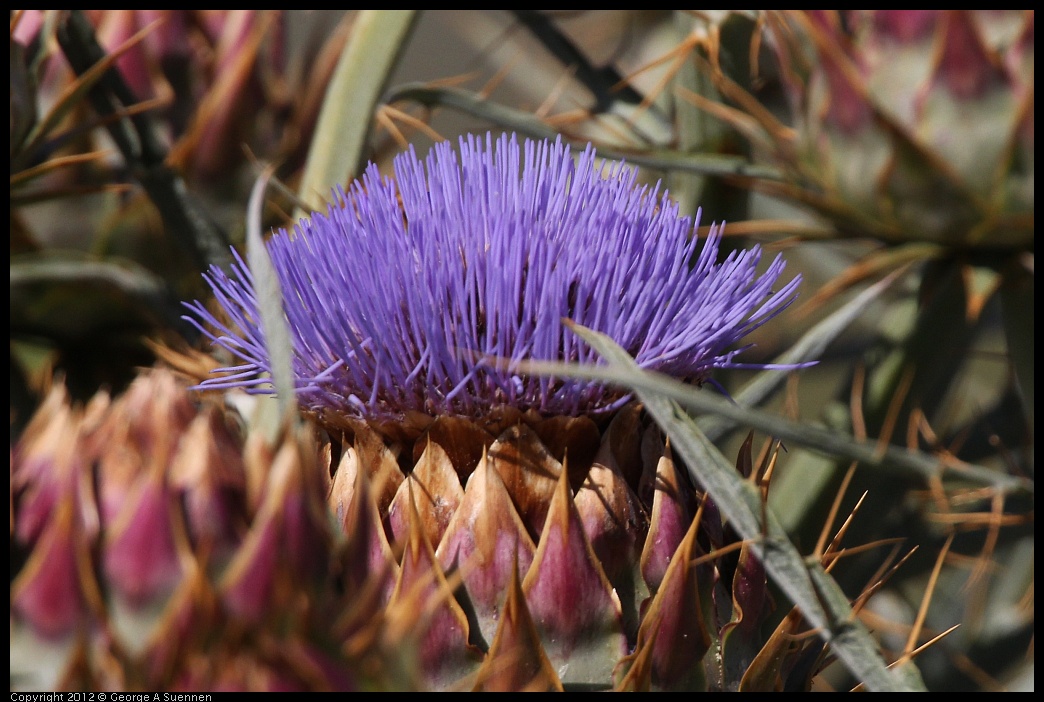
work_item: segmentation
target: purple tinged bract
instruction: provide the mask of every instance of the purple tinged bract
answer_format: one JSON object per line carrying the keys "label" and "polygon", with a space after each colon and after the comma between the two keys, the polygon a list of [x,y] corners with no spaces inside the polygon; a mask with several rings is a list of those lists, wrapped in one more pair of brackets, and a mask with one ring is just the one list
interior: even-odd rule
{"label": "purple tinged bract", "polygon": [[[436,145],[423,162],[411,150],[394,160],[395,180],[382,177],[374,165],[329,209],[275,234],[266,245],[282,285],[285,311],[293,339],[293,364],[299,404],[308,411],[390,420],[412,411],[477,417],[502,404],[549,414],[596,414],[614,410],[631,398],[623,391],[594,381],[527,375],[516,367],[521,359],[598,363],[598,355],[562,324],[563,317],[609,335],[645,368],[702,383],[715,368],[773,366],[735,362],[745,336],[783,310],[794,298],[800,275],[775,290],[786,262],[779,256],[758,276],[759,248],[736,252],[717,263],[721,229],[715,226],[699,248],[693,218],[679,216],[678,206],[657,188],[639,185],[635,168],[599,160],[591,146],[577,154],[559,141],[519,142],[513,136],[460,139],[458,156],[447,142]],[[217,345],[242,361],[201,384],[200,388],[245,388],[254,392],[273,392],[268,375],[271,370],[251,273],[238,255],[229,275],[215,267],[205,276],[228,320],[218,319],[201,302],[185,303],[193,314],[187,318]]]}

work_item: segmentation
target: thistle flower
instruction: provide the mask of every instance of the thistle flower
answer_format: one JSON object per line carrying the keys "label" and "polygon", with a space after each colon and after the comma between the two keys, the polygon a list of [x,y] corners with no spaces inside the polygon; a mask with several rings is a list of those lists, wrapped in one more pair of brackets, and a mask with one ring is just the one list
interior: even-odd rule
{"label": "thistle flower", "polygon": [[[758,276],[759,249],[741,251],[717,263],[720,227],[713,227],[701,250],[693,233],[695,223],[655,187],[638,186],[636,170],[599,162],[591,147],[576,156],[561,141],[523,143],[504,135],[497,140],[461,139],[459,160],[448,144],[437,145],[423,163],[412,150],[395,160],[395,181],[383,179],[372,165],[326,215],[318,214],[271,238],[268,247],[285,294],[284,307],[294,339],[294,371],[300,405],[329,423],[339,417],[399,419],[409,413],[479,417],[500,404],[548,415],[608,414],[626,404],[630,397],[596,382],[526,376],[517,367],[522,360],[596,361],[594,352],[564,328],[563,317],[609,335],[644,367],[703,383],[715,368],[750,367],[736,359],[744,336],[783,310],[794,297],[800,276],[774,290],[786,264],[779,256]],[[231,324],[225,324],[198,302],[189,305],[192,323],[242,363],[222,370],[232,374],[202,382],[204,388],[244,387],[265,393],[271,370],[251,275],[239,258],[230,275],[214,267],[207,278]]]}
{"label": "thistle flower", "polygon": [[[716,669],[725,632],[732,631],[732,650],[748,650],[761,619],[764,572],[750,556],[720,575],[695,558],[728,542],[718,516],[696,519],[697,491],[677,469],[665,442],[626,393],[597,382],[529,376],[519,363],[528,359],[596,362],[595,353],[567,331],[564,319],[607,333],[643,366],[700,383],[712,380],[713,369],[742,367],[743,338],[792,302],[800,277],[776,288],[785,264],[779,256],[758,275],[759,249],[736,252],[717,262],[721,229],[715,226],[700,249],[693,221],[655,187],[639,186],[635,169],[600,162],[590,147],[576,155],[560,142],[462,138],[458,156],[445,143],[421,161],[412,150],[394,161],[394,182],[371,168],[329,210],[274,236],[267,245],[284,294],[284,309],[293,339],[293,367],[299,405],[332,432],[330,506],[354,545],[345,571],[367,580],[393,621],[405,611],[415,640],[416,669],[421,687],[472,685],[477,689],[559,689],[572,684],[641,689],[726,688],[738,685],[732,674],[752,667],[750,656]],[[269,392],[269,360],[251,273],[239,258],[230,276],[215,267],[208,276],[224,318],[193,302],[191,322],[240,362],[199,387]]]}

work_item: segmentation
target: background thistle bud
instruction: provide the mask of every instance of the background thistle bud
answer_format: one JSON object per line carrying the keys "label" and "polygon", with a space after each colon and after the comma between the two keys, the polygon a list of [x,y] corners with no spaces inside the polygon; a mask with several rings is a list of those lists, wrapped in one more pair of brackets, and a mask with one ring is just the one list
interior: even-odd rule
{"label": "background thistle bud", "polygon": [[848,235],[877,237],[891,243],[926,241],[951,247],[1014,250],[1033,249],[1033,53],[1034,15],[1033,11],[874,10],[858,11],[767,12],[767,43],[774,49],[791,111],[792,132],[763,119],[764,134],[774,146],[767,158],[783,170],[788,184],[778,191],[813,206]]}

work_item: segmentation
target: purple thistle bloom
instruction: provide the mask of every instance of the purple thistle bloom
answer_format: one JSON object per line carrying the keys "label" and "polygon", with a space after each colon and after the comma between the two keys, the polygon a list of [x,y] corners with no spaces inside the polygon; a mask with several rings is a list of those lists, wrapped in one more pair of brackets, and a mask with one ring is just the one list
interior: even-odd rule
{"label": "purple thistle bloom", "polygon": [[[411,411],[476,417],[501,404],[552,415],[612,412],[631,398],[621,390],[593,381],[529,376],[507,363],[489,363],[489,359],[598,362],[597,354],[561,324],[564,317],[606,334],[631,353],[640,366],[702,383],[715,368],[772,367],[734,362],[742,339],[792,302],[800,277],[773,291],[786,263],[779,257],[758,277],[759,248],[734,253],[717,264],[720,228],[714,226],[698,254],[693,219],[678,215],[678,206],[656,188],[637,185],[635,169],[598,160],[591,146],[576,157],[559,141],[517,143],[515,137],[461,138],[459,159],[447,143],[437,144],[423,163],[411,149],[394,160],[395,181],[383,178],[372,164],[330,210],[275,234],[266,245],[279,277],[294,348],[293,366],[300,405],[315,413],[391,420]],[[203,381],[201,388],[244,387],[254,392],[274,392],[265,374],[271,371],[250,271],[238,254],[230,276],[216,267],[205,276],[232,325],[221,322],[198,301],[187,305],[196,316],[185,318],[243,363],[217,371],[230,374]]]}

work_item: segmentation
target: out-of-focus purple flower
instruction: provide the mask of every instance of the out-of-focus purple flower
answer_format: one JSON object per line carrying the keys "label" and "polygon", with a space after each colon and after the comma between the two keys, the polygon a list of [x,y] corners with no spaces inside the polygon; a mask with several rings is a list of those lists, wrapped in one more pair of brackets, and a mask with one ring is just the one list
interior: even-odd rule
{"label": "out-of-focus purple flower", "polygon": [[[422,162],[412,150],[395,159],[395,180],[382,178],[374,165],[330,209],[273,236],[267,246],[280,280],[294,348],[293,364],[300,405],[316,414],[391,419],[412,412],[477,416],[500,404],[551,414],[597,414],[621,407],[630,397],[599,382],[528,375],[518,369],[519,360],[597,361],[597,355],[562,324],[563,317],[609,335],[644,367],[702,383],[715,368],[752,367],[735,360],[745,336],[780,312],[793,300],[800,276],[776,288],[786,262],[779,256],[759,275],[759,248],[734,253],[718,263],[719,226],[699,248],[692,218],[679,216],[678,206],[656,188],[638,185],[636,169],[600,161],[591,147],[576,155],[562,142],[519,142],[513,137],[461,138],[459,156],[443,142]],[[206,277],[229,320],[227,324],[197,302],[187,305],[194,314],[188,318],[218,345],[242,361],[201,386],[268,392],[270,366],[251,273],[239,257],[230,276],[215,267]]]}

